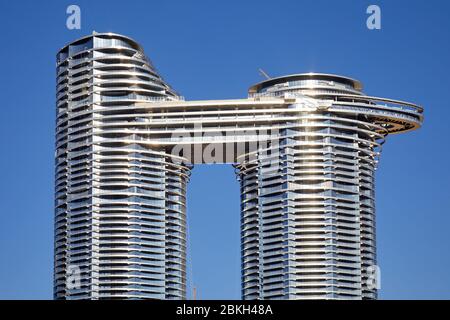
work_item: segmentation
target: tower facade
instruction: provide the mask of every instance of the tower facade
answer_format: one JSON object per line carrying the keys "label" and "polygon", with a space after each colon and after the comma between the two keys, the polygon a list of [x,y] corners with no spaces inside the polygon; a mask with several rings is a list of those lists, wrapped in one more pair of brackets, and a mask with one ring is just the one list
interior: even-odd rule
{"label": "tower facade", "polygon": [[266,169],[266,157],[238,165],[241,184],[242,220],[242,296],[246,299],[377,299],[378,268],[376,258],[375,197],[375,171],[382,146],[388,134],[408,131],[418,127],[421,121],[422,108],[407,103],[367,96],[362,93],[362,83],[349,78],[324,74],[298,74],[268,80],[251,87],[249,93],[251,98],[258,99],[277,98],[297,100],[281,112],[274,111],[275,118],[281,119],[278,152],[278,168],[274,175]]}
{"label": "tower facade", "polygon": [[[188,168],[182,165],[176,165],[169,161],[163,149],[138,143],[147,138],[134,129],[144,127],[148,119],[139,116],[139,112],[129,107],[139,102],[152,102],[178,100],[180,96],[164,82],[136,42],[126,37],[115,34],[93,34],[65,46],[57,55],[57,86],[55,204],[55,247],[54,298],[83,299],[140,298],[149,299],[180,299],[185,297],[186,261],[185,212],[185,187],[188,177]],[[115,125],[119,121],[131,119],[137,124]]]}
{"label": "tower facade", "polygon": [[246,99],[198,101],[185,101],[161,78],[136,42],[124,36],[108,33],[93,35],[77,40],[63,48],[57,55],[57,97],[55,203],[55,298],[82,299],[142,298],[147,299],[182,299],[186,297],[186,189],[192,165],[206,163],[229,163],[235,167],[241,190],[242,299],[376,299],[376,234],[375,230],[374,173],[386,135],[405,132],[419,128],[423,120],[421,107],[409,103],[364,95],[361,82],[341,76],[311,73],[291,75],[267,80],[252,86]]}

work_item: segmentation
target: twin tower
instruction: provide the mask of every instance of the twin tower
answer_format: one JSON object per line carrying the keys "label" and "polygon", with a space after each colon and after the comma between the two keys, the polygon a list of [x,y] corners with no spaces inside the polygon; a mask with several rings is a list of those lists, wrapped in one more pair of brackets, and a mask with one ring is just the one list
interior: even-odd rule
{"label": "twin tower", "polygon": [[423,121],[422,108],[414,104],[364,95],[361,82],[341,76],[311,73],[290,75],[266,80],[251,87],[248,98],[231,100],[185,101],[158,74],[138,43],[125,36],[109,33],[96,33],[67,44],[57,55],[54,292],[55,299],[186,299],[186,191],[192,165],[204,163],[229,163],[235,167],[241,190],[242,299],[377,299],[377,279],[374,189],[374,174],[381,149],[387,135],[418,129]]}

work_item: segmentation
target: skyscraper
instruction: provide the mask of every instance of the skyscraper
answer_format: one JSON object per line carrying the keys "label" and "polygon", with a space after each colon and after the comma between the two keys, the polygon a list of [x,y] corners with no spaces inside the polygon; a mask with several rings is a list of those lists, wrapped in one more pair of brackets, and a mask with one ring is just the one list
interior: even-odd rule
{"label": "skyscraper", "polygon": [[242,299],[376,299],[376,287],[371,285],[376,272],[374,173],[384,140],[390,134],[406,132],[421,127],[423,109],[414,104],[364,95],[361,82],[341,76],[311,73],[272,78],[252,86],[247,99],[200,101],[185,101],[161,78],[136,41],[118,34],[95,33],[66,45],[57,55],[57,94],[55,202],[55,257],[54,298],[81,299],[142,298],[155,299],[181,299],[186,297],[186,189],[192,165],[204,163],[229,163],[235,166],[241,190]]}
{"label": "skyscraper", "polygon": [[[168,163],[163,149],[141,144],[145,138],[133,129],[145,127],[147,119],[139,115],[132,107],[136,102],[172,100],[179,99],[178,95],[162,80],[137,43],[124,36],[108,34],[93,34],[65,46],[57,55],[57,85],[55,241],[55,260],[54,293],[56,298],[94,299],[107,298],[153,298],[158,299],[183,298],[186,292],[185,251],[186,246],[185,225],[185,189],[189,171],[187,167]],[[126,124],[130,115],[138,124]]]}

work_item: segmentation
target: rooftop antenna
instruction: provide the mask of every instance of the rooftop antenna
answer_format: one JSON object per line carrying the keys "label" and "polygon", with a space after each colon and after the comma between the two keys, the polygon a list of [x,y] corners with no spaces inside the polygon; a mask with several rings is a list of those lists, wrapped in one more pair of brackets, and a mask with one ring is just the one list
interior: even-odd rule
{"label": "rooftop antenna", "polygon": [[260,68],[258,69],[260,74],[261,75],[267,79],[267,80],[272,78],[262,69]]}

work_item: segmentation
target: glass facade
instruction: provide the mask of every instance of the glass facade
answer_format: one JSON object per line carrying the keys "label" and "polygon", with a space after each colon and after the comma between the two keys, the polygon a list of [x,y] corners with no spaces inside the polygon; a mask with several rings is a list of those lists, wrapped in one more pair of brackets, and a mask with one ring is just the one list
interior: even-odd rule
{"label": "glass facade", "polygon": [[346,77],[323,74],[296,74],[267,80],[251,87],[247,99],[200,101],[185,101],[163,80],[135,41],[121,35],[95,33],[63,47],[57,55],[55,185],[55,247],[54,296],[58,299],[186,299],[186,190],[192,166],[209,162],[203,155],[215,145],[226,145],[224,156],[214,162],[234,164],[241,191],[242,299],[377,299],[377,293],[370,280],[376,262],[375,187],[374,174],[386,136],[419,128],[423,119],[421,107],[409,103],[364,95],[360,82]]}
{"label": "glass facade", "polygon": [[[120,127],[115,131],[108,131],[120,117],[128,116],[135,120],[133,113],[127,115],[126,108],[136,103],[148,101],[178,100],[178,96],[159,76],[135,42],[123,36],[111,34],[95,34],[64,47],[57,56],[57,97],[55,221],[55,265],[54,294],[56,299],[102,299],[125,298],[160,299],[180,299],[185,297],[185,200],[183,187],[188,179],[188,167],[169,164],[163,149],[138,143],[136,137],[125,133]],[[75,277],[79,278],[79,284],[72,286]]]}

